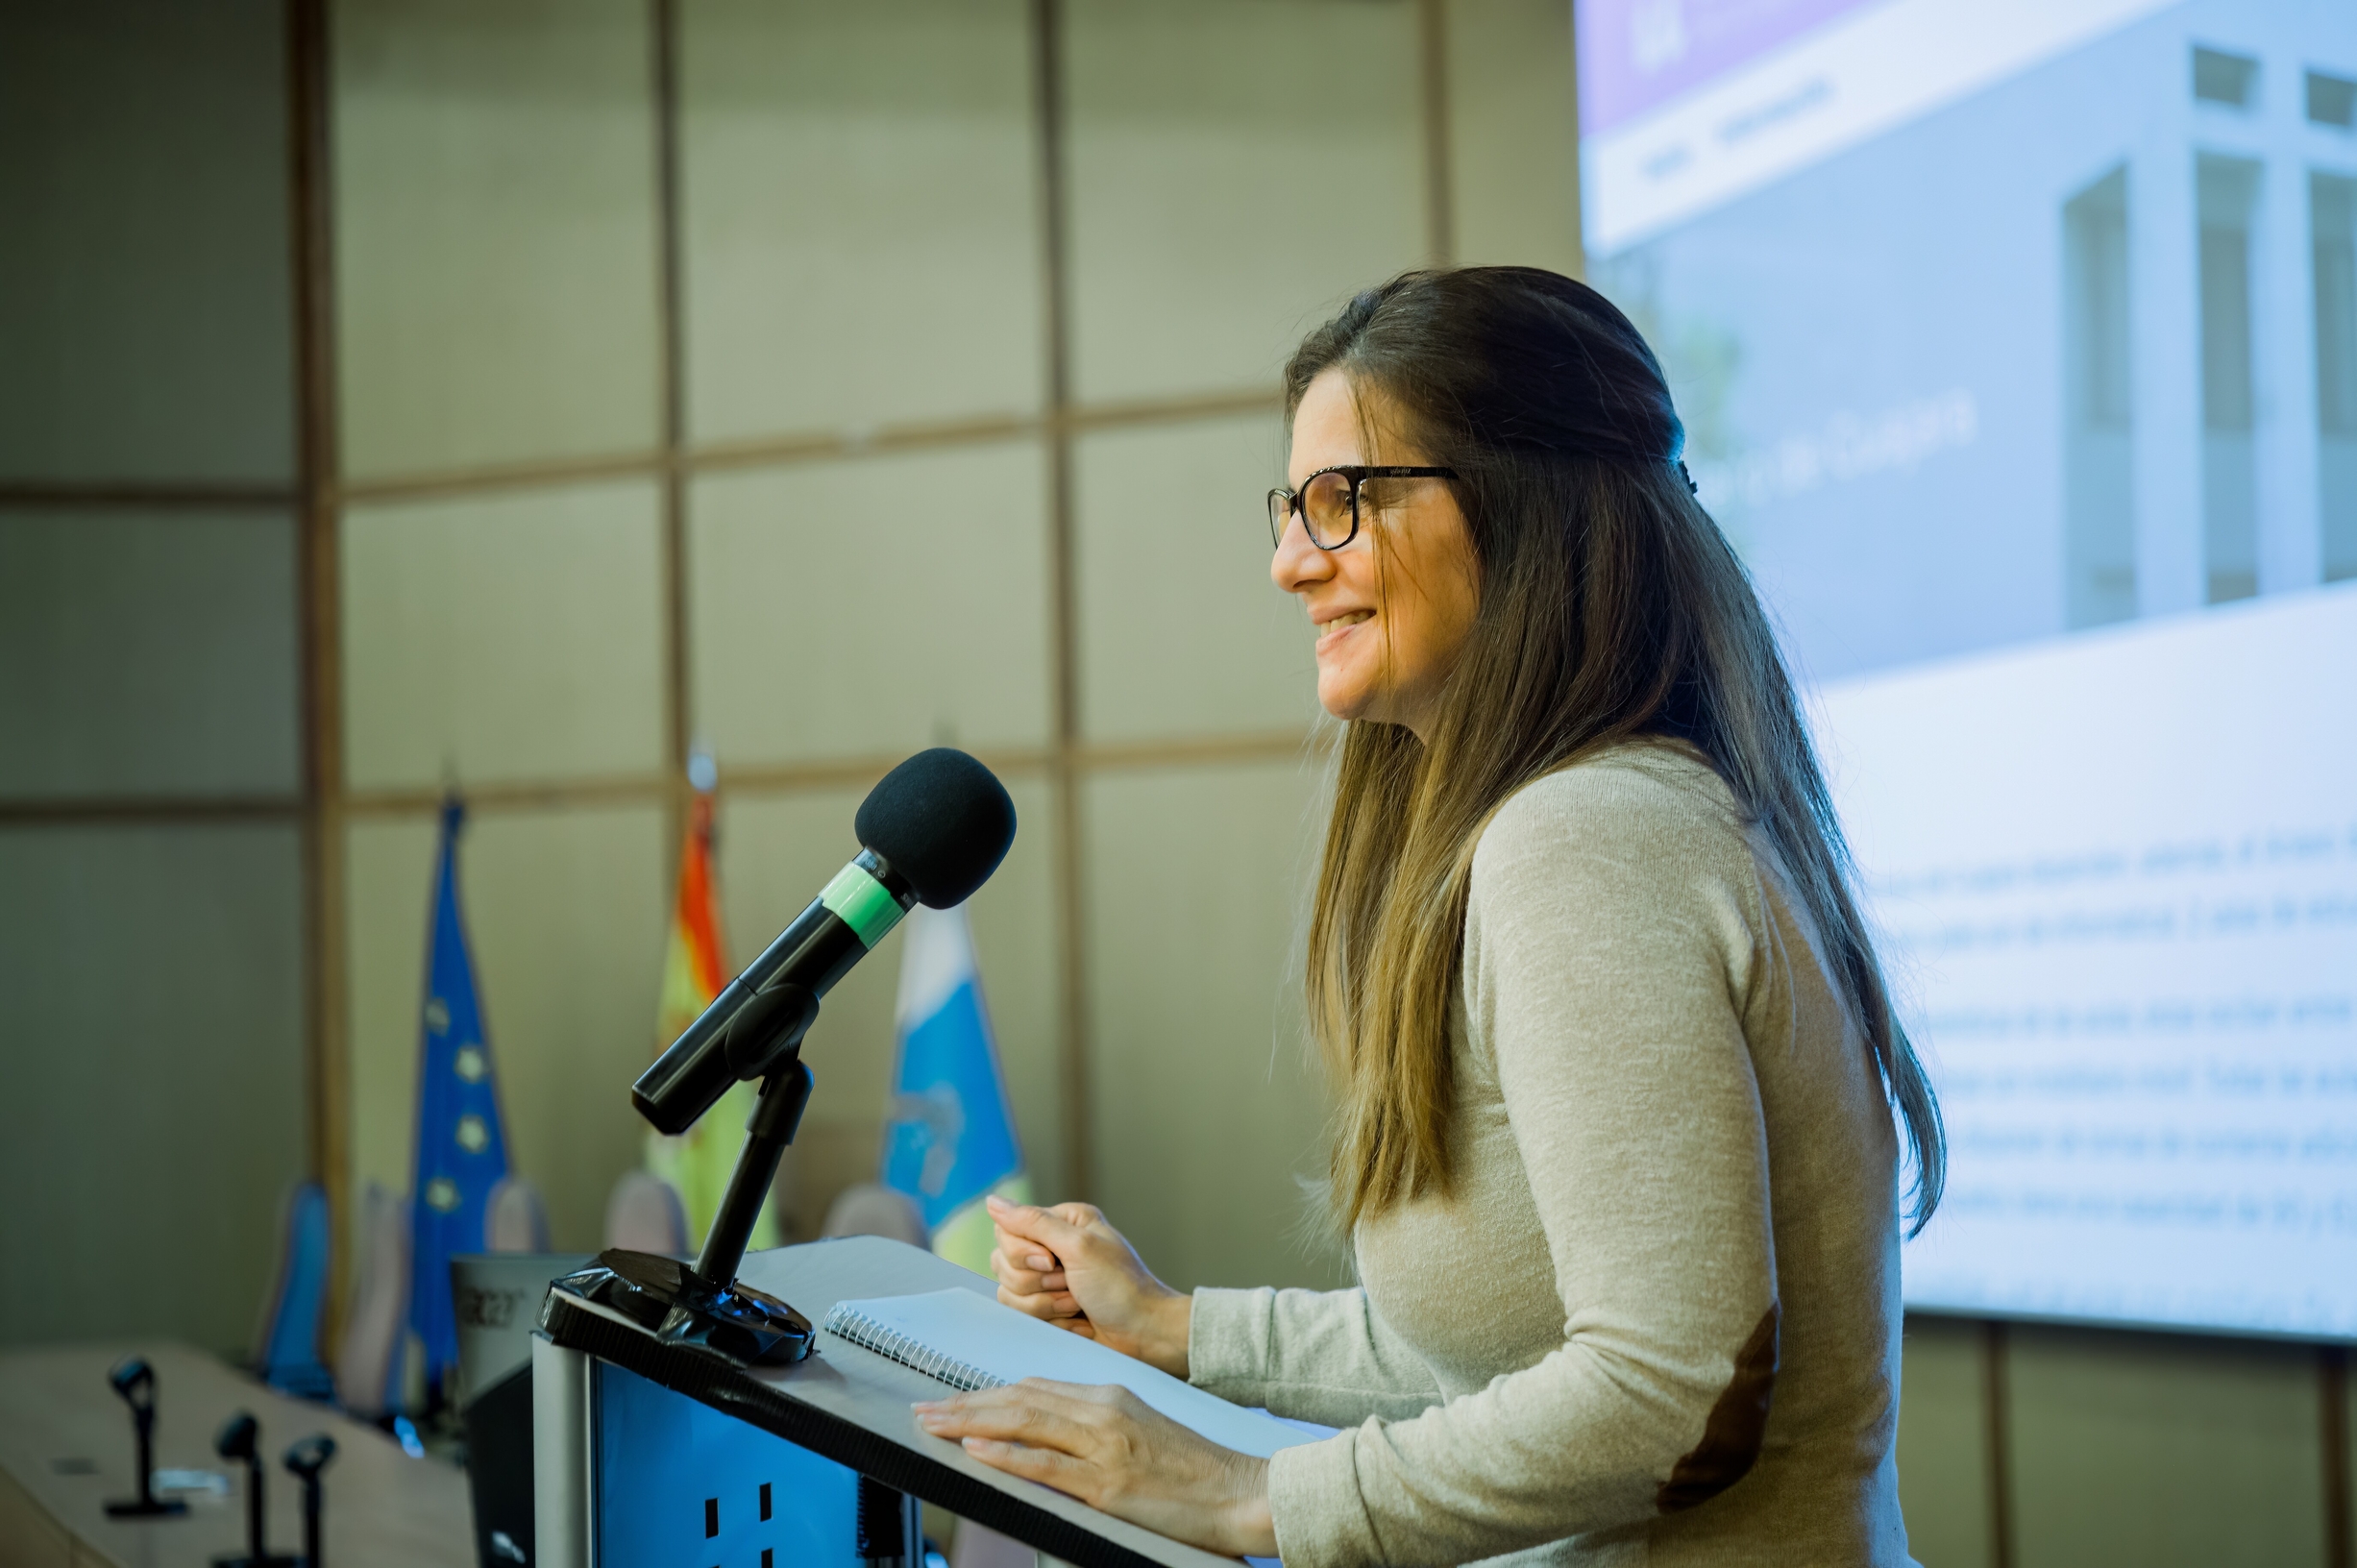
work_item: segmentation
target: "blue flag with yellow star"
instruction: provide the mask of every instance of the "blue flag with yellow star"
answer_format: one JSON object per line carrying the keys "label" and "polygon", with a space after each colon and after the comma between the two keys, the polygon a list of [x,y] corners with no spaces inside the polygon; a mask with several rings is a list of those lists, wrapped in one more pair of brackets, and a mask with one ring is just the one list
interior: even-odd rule
{"label": "blue flag with yellow star", "polygon": [[452,1256],[483,1250],[487,1198],[509,1169],[494,1076],[458,897],[456,847],[465,809],[454,794],[442,807],[438,875],[431,924],[420,1054],[409,1327],[420,1337],[429,1390],[442,1391],[459,1358],[449,1264]]}

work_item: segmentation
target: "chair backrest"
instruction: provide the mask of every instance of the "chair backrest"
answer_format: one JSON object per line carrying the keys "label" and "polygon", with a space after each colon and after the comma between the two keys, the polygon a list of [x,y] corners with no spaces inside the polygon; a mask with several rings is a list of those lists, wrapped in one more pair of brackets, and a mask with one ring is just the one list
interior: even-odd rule
{"label": "chair backrest", "polygon": [[510,1174],[495,1185],[486,1200],[483,1251],[491,1253],[547,1253],[550,1249],[545,1204],[536,1187],[527,1178]]}
{"label": "chair backrest", "polygon": [[337,1400],[355,1415],[369,1420],[402,1408],[402,1354],[406,1338],[411,1256],[411,1213],[409,1203],[372,1181],[362,1198],[359,1279],[334,1368]]}
{"label": "chair backrest", "polygon": [[684,1207],[677,1189],[662,1178],[644,1170],[630,1170],[618,1180],[609,1198],[605,1225],[605,1242],[608,1247],[673,1257],[684,1256],[690,1251]]}
{"label": "chair backrest", "polygon": [[303,1182],[291,1188],[282,1211],[280,1258],[277,1276],[266,1304],[254,1363],[264,1382],[298,1398],[327,1401],[334,1397],[333,1378],[320,1359],[321,1333],[329,1284],[330,1218],[325,1191],[317,1182]]}
{"label": "chair backrest", "polygon": [[929,1246],[929,1236],[918,1206],[905,1193],[870,1182],[846,1188],[830,1205],[821,1234],[828,1238],[857,1236],[880,1236],[921,1247]]}

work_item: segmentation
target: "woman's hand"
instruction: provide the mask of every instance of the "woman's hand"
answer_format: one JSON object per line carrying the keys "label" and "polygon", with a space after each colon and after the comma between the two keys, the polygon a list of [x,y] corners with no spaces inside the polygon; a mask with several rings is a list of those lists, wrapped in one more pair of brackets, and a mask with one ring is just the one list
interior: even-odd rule
{"label": "woman's hand", "polygon": [[1220,1447],[1148,1407],[1128,1389],[1027,1379],[1022,1383],[915,1406],[920,1424],[931,1434],[961,1441],[972,1458],[1000,1470],[1046,1484],[1114,1515],[1185,1542],[1230,1556],[1274,1556],[1277,1549],[1267,1493],[1267,1461]]}
{"label": "woman's hand", "polygon": [[1191,1296],[1169,1288],[1152,1275],[1124,1237],[1092,1205],[1074,1204],[1042,1207],[1013,1205],[994,1196],[987,1203],[996,1230],[992,1262],[1001,1303],[1103,1343],[1182,1379],[1187,1376]]}

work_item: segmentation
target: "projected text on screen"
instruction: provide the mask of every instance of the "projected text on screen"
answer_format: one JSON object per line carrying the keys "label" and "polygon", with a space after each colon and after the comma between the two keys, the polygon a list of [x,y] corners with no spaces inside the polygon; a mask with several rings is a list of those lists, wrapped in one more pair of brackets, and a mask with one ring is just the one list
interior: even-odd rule
{"label": "projected text on screen", "polygon": [[2357,723],[2320,723],[2308,671],[2357,671],[2357,585],[1835,686],[1821,698],[1820,728],[1903,1004],[1943,1097],[1953,1159],[1947,1205],[1905,1259],[1907,1299],[1919,1307],[2351,1335],[2357,1329]]}

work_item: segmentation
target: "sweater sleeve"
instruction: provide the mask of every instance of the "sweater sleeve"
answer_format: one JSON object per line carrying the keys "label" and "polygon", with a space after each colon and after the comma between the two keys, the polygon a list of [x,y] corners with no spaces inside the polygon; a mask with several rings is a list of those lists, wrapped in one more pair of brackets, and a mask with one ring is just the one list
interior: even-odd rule
{"label": "sweater sleeve", "polygon": [[1375,1313],[1363,1290],[1198,1289],[1193,1293],[1189,1343],[1190,1381],[1234,1402],[1264,1407],[1275,1414],[1330,1425],[1352,1425],[1373,1414],[1405,1419],[1439,1402],[1440,1389],[1429,1367]]}
{"label": "sweater sleeve", "polygon": [[1501,1093],[1539,1215],[1564,1312],[1563,1342],[1535,1364],[1406,1421],[1375,1417],[1331,1440],[1279,1452],[1268,1480],[1277,1534],[1288,1567],[1461,1562],[1641,1520],[1702,1502],[1741,1479],[1758,1453],[1776,1366],[1778,1313],[1762,1111],[1741,1021],[1753,953],[1743,874],[1752,865],[1736,830],[1687,791],[1627,767],[1573,768],[1515,796],[1485,833],[1473,865],[1463,978],[1468,1017],[1493,1052]]}

